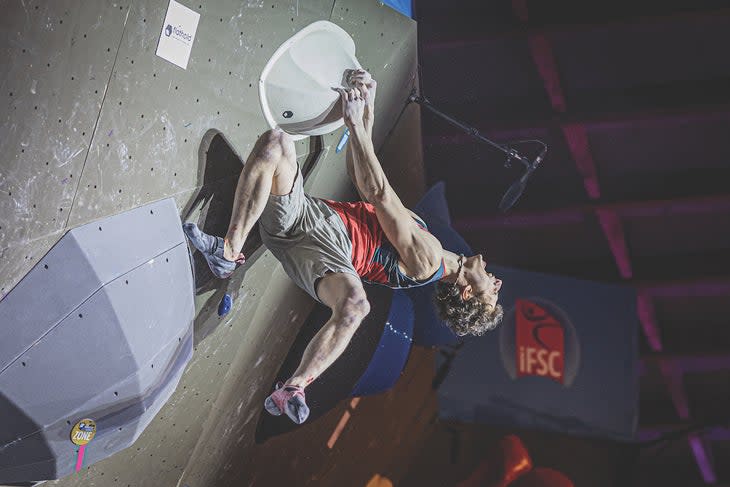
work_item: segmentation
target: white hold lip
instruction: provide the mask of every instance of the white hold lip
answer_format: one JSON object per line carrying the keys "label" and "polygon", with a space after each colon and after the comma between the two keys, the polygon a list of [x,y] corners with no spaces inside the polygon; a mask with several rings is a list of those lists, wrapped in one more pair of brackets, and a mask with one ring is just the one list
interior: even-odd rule
{"label": "white hold lip", "polygon": [[343,85],[343,75],[347,69],[362,68],[355,55],[355,44],[347,32],[332,22],[326,21],[317,21],[300,30],[277,49],[262,71],[259,81],[259,98],[264,117],[271,128],[279,128],[291,134],[295,141],[313,135],[322,135],[333,131],[344,125],[338,98],[340,96],[330,88]]}

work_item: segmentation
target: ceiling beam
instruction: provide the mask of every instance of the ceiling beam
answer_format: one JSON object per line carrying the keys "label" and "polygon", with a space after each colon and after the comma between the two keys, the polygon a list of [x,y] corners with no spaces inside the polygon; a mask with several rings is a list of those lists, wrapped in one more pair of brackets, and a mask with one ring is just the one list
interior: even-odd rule
{"label": "ceiling beam", "polygon": [[623,279],[630,279],[633,273],[622,222],[616,212],[610,209],[596,209],[595,214],[607,239],[611,251],[617,266],[620,274]]}
{"label": "ceiling beam", "polygon": [[[658,364],[676,411],[681,420],[689,420],[690,416],[689,404],[685,388],[683,382],[683,375],[685,371],[680,365],[674,361],[661,360]],[[717,479],[711,458],[707,451],[708,449],[700,436],[695,433],[691,433],[687,438],[698,468],[703,478],[706,483],[715,483]]]}
{"label": "ceiling beam", "polygon": [[683,383],[683,369],[679,367],[675,361],[671,360],[657,360],[657,364],[669,393],[678,416],[682,420],[689,420],[690,415],[688,398]]}
{"label": "ceiling beam", "polygon": [[505,214],[496,214],[491,216],[465,217],[455,220],[452,225],[458,232],[477,232],[485,230],[512,228],[527,228],[541,226],[549,226],[571,224],[581,224],[590,216],[602,211],[613,212],[621,218],[644,218],[685,215],[725,213],[730,212],[730,195],[718,195],[714,196],[626,202],[610,203],[600,203],[541,211],[517,211]]}
{"label": "ceiling beam", "polygon": [[730,296],[730,276],[723,277],[710,277],[698,279],[635,283],[634,287],[643,291],[654,298],[672,298],[697,296],[708,297],[723,297]]}
{"label": "ceiling beam", "polygon": [[708,447],[702,437],[695,433],[689,435],[688,439],[699,469],[703,477],[703,480],[708,484],[714,484],[717,482],[717,478],[711,457],[708,453]]}
{"label": "ceiling beam", "polygon": [[[500,40],[521,39],[526,37],[539,35],[548,37],[568,34],[594,31],[598,28],[614,28],[619,29],[631,27],[642,28],[664,24],[670,24],[679,20],[686,22],[711,22],[723,17],[730,17],[730,8],[720,8],[697,12],[674,12],[667,14],[635,17],[630,19],[613,20],[600,22],[584,22],[569,24],[556,24],[544,26],[531,26],[526,22],[528,12],[525,2],[518,0],[513,0],[513,10],[523,23],[521,27],[498,30],[489,32],[482,29],[472,35],[461,30],[453,33],[432,33],[431,38],[422,44],[424,50],[431,51],[447,49],[461,49]],[[428,19],[420,19],[419,22],[428,23]],[[443,17],[437,20],[443,26]]]}
{"label": "ceiling beam", "polygon": [[[538,71],[542,79],[553,108],[557,112],[562,113],[566,111],[566,104],[564,95],[561,86],[559,74],[551,43],[545,35],[539,34],[531,34],[527,36],[532,57]],[[513,4],[519,3],[519,0],[513,0]]]}
{"label": "ceiling beam", "polygon": [[641,290],[637,292],[637,313],[645,336],[652,350],[656,352],[662,350],[662,345],[660,329],[656,319],[653,303],[649,294]]}
{"label": "ceiling beam", "polygon": [[726,352],[713,352],[683,354],[660,352],[642,355],[641,360],[644,372],[647,366],[654,365],[669,364],[670,367],[676,368],[676,372],[680,374],[689,373],[706,373],[730,370],[730,353]]}
{"label": "ceiling beam", "polygon": [[[559,72],[553,51],[552,44],[548,37],[540,33],[533,33],[528,35],[528,40],[533,61],[542,79],[553,108],[556,113],[563,113],[567,110],[565,98],[561,84]],[[595,164],[584,125],[577,123],[561,125],[570,152],[578,170],[583,179],[585,189],[589,197],[593,200],[599,199],[601,193]],[[614,211],[610,209],[602,209],[596,211],[595,215],[600,223],[621,276],[625,279],[631,278],[633,274],[622,223]],[[525,22],[529,16],[529,12],[526,2],[519,0],[512,0],[512,7],[517,16]]]}
{"label": "ceiling beam", "polygon": [[[564,113],[567,107],[560,81],[560,77],[551,42],[544,34],[529,34],[528,40],[533,61],[539,73],[554,110],[558,113]],[[586,191],[591,199],[596,199],[600,197],[600,190],[595,163],[592,156],[585,127],[581,124],[563,124],[562,129],[569,148],[579,172],[583,178]],[[621,251],[626,247],[623,243],[623,233],[614,231],[620,228],[620,222],[615,219],[611,222],[615,224],[610,226],[612,231],[606,234],[623,275],[627,272],[631,274],[628,254]],[[522,0],[513,0],[513,9],[518,17],[526,21],[528,17],[527,3]],[[606,214],[605,220],[610,219],[610,215]],[[612,240],[619,237],[620,241]]]}
{"label": "ceiling beam", "polygon": [[[671,359],[661,354],[653,358],[660,371],[673,403],[675,409],[680,420],[689,421],[690,417],[689,403],[683,381],[683,375],[690,370],[692,366],[709,366],[730,365],[730,357],[726,355],[717,356],[707,360],[700,357],[691,355],[680,357],[676,356]],[[709,448],[698,433],[692,433],[687,436],[687,440],[692,451],[695,461],[704,481],[709,484],[715,483],[717,478],[710,454],[708,452]],[[704,372],[710,371],[704,368],[700,370]]]}
{"label": "ceiling beam", "polygon": [[[516,137],[531,136],[559,128],[565,132],[565,127],[581,126],[587,130],[592,130],[616,128],[635,126],[640,123],[653,124],[664,122],[683,123],[697,122],[721,118],[730,118],[730,103],[721,103],[720,104],[706,105],[689,104],[685,106],[661,109],[616,112],[578,113],[562,113],[550,118],[517,120],[511,120],[507,122],[503,120],[481,121],[477,130],[496,139],[507,139]],[[477,141],[472,137],[449,126],[441,133],[424,136],[424,145],[431,146],[461,144]]]}
{"label": "ceiling beam", "polygon": [[563,133],[568,146],[569,150],[573,157],[577,169],[583,180],[585,189],[589,197],[594,200],[600,198],[600,189],[597,176],[596,167],[589,147],[588,136],[585,125],[580,124],[567,124],[562,126]]}
{"label": "ceiling beam", "polygon": [[[532,57],[556,113],[566,113],[565,96],[561,87],[559,73],[549,36],[539,32],[528,32],[528,41]],[[601,193],[595,165],[592,155],[585,125],[578,123],[561,125],[569,149],[577,169],[583,178],[587,194],[593,200],[599,199]],[[630,279],[633,273],[622,222],[617,209],[608,207],[598,207],[594,204],[592,211],[600,224],[622,278]],[[683,382],[686,364],[667,360],[660,360],[657,364],[671,397],[676,411],[680,419],[687,420],[690,415],[688,399]],[[692,434],[688,440],[698,466],[706,483],[713,483],[717,480],[711,459],[700,436]],[[659,337],[659,329],[655,319],[651,299],[642,302],[640,293],[638,305],[644,305],[639,307],[639,319],[644,319],[643,328],[650,343],[656,352],[661,351],[662,347]],[[524,0],[512,0],[513,12],[525,22],[528,18],[530,13]]]}
{"label": "ceiling beam", "polygon": [[[684,430],[688,430],[696,425],[690,422],[678,422],[673,424],[641,425],[637,431],[637,439],[640,441],[650,441],[655,440],[663,436],[678,433]],[[698,430],[702,437],[710,441],[730,441],[730,427],[726,426],[710,426]],[[697,428],[701,428],[698,424]]]}

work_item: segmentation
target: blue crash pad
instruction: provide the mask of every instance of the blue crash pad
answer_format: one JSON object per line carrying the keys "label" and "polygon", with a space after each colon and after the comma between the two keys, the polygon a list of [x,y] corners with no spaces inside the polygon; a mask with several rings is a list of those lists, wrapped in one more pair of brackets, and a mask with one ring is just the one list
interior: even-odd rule
{"label": "blue crash pad", "polygon": [[366,370],[355,386],[352,393],[353,396],[362,396],[376,394],[388,390],[395,384],[405,365],[411,348],[414,320],[414,312],[412,303],[402,290],[395,290],[389,314],[379,343]]}

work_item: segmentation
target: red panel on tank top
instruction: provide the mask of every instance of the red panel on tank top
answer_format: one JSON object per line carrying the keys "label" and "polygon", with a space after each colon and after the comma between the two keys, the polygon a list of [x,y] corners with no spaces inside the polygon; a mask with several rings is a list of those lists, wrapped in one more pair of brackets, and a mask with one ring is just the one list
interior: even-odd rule
{"label": "red panel on tank top", "polygon": [[366,202],[341,202],[321,199],[341,217],[352,243],[352,254],[351,259],[356,272],[362,277],[375,282],[387,283],[388,279],[383,266],[372,261],[376,249],[380,247],[385,237],[378,220],[373,205]]}

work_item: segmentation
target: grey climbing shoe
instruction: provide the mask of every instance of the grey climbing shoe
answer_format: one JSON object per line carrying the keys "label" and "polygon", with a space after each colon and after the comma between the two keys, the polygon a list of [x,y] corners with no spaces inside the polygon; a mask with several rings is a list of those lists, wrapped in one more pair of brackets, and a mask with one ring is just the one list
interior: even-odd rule
{"label": "grey climbing shoe", "polygon": [[202,253],[207,262],[209,267],[214,275],[219,278],[224,279],[229,278],[236,268],[237,263],[224,258],[224,240],[220,237],[207,234],[201,231],[195,223],[184,223],[183,230],[187,237],[195,248]]}

